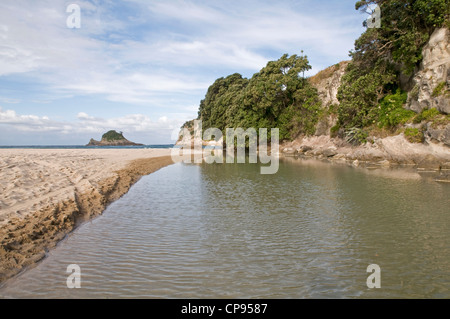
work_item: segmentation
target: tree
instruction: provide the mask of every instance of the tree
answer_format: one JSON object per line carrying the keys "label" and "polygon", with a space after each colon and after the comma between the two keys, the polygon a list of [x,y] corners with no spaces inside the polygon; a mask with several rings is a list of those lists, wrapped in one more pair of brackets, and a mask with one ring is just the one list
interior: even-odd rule
{"label": "tree", "polygon": [[200,102],[199,118],[203,120],[203,129],[214,127],[223,130],[227,128],[255,128],[258,132],[258,128],[279,128],[281,133],[280,139],[289,139],[301,133],[311,133],[317,120],[320,107],[317,91],[301,74],[311,68],[306,56],[289,55],[285,54],[279,60],[268,62],[266,66],[249,80],[244,78],[239,74],[235,74],[219,79],[209,88],[204,100]]}
{"label": "tree", "polygon": [[338,111],[340,127],[348,128],[356,127],[360,128],[373,124],[377,119],[378,113],[376,109],[384,96],[397,92],[400,73],[410,74],[418,66],[422,59],[422,49],[427,42],[431,34],[436,28],[448,23],[450,8],[449,0],[363,0],[356,3],[355,8],[364,12],[368,10],[371,5],[378,5],[381,10],[381,28],[368,28],[355,43],[355,48],[350,54],[352,61],[348,66],[339,88],[338,97],[340,104]]}

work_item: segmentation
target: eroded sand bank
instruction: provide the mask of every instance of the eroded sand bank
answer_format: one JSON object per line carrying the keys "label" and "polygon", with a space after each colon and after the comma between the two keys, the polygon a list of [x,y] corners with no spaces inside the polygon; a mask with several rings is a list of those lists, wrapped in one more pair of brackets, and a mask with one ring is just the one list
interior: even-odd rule
{"label": "eroded sand bank", "polygon": [[108,204],[124,195],[135,182],[141,177],[173,163],[169,149],[75,149],[71,150],[4,149],[0,151],[0,282],[4,281],[28,266],[42,259],[49,250],[82,222],[101,214]]}

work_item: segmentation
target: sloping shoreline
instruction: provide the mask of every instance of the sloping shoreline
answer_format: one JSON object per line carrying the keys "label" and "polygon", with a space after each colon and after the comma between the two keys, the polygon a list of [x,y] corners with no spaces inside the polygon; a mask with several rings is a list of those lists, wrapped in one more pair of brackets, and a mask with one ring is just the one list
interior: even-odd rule
{"label": "sloping shoreline", "polygon": [[77,228],[81,223],[101,215],[107,206],[128,192],[131,187],[142,177],[174,163],[170,156],[136,159],[130,162],[126,167],[116,171],[110,176],[100,181],[96,187],[86,191],[75,191],[70,198],[48,206],[36,212],[27,214],[24,218],[14,217],[0,227],[0,282],[1,283],[43,259],[49,250],[53,248],[71,232]]}
{"label": "sloping shoreline", "polygon": [[353,146],[341,139],[324,136],[317,136],[300,138],[292,142],[288,142],[281,145],[280,151],[283,156],[314,157],[314,158],[323,159],[333,162],[340,162],[355,166],[363,165],[370,167],[391,167],[406,166],[423,170],[434,171],[436,174],[436,181],[450,182],[450,148],[441,143],[437,143],[429,142],[425,144],[411,143],[405,139],[403,135],[394,136],[383,138],[374,138],[371,142],[358,146]]}

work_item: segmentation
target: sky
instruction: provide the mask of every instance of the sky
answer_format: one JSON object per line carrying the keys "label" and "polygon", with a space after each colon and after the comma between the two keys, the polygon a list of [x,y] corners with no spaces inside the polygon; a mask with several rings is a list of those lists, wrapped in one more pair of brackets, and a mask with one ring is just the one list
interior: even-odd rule
{"label": "sky", "polygon": [[[306,54],[313,69],[306,75],[312,75],[327,67],[349,58],[348,54],[357,39],[364,30],[362,23],[369,16],[354,9],[356,0],[276,0],[120,0],[63,1],[59,0],[1,0],[0,5],[0,145],[83,145],[88,143],[90,138],[101,139],[102,134],[110,130],[122,131],[129,140],[145,144],[173,144],[173,134],[184,122],[196,118],[200,101],[204,98],[208,87],[218,78],[237,73],[249,78],[271,61],[279,59],[283,54]],[[72,3],[80,7],[80,28],[70,28],[74,11],[66,11]]]}

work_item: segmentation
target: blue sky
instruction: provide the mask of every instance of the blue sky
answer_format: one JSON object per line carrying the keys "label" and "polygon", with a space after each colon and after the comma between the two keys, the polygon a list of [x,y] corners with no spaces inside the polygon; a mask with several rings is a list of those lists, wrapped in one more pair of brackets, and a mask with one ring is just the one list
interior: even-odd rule
{"label": "blue sky", "polygon": [[[111,129],[121,130],[129,140],[147,144],[160,144],[171,143],[172,132],[186,121],[196,117],[199,103],[214,80],[237,72],[249,78],[272,60],[276,60],[284,54],[299,54],[303,49],[313,67],[309,75],[348,58],[348,53],[353,47],[354,41],[364,30],[361,23],[369,16],[354,10],[355,0],[336,0],[324,1],[302,0],[255,1],[215,0],[192,1],[170,0],[94,0],[90,1],[28,0],[2,0],[0,4],[0,145],[73,145],[86,144],[92,136],[98,140],[104,132]],[[81,6],[81,29],[68,29],[66,22],[70,14],[65,9],[72,3]]]}

